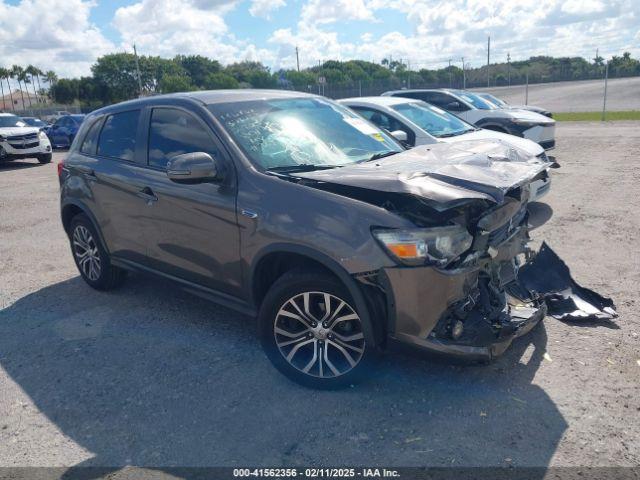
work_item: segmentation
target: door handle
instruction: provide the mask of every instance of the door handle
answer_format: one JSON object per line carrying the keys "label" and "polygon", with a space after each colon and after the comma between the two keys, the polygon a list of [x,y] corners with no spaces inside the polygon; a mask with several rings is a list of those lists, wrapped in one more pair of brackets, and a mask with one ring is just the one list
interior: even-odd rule
{"label": "door handle", "polygon": [[157,202],[158,198],[153,192],[151,188],[149,187],[144,187],[144,188],[139,191],[138,191],[136,195],[147,202],[147,204],[151,204],[155,202]]}

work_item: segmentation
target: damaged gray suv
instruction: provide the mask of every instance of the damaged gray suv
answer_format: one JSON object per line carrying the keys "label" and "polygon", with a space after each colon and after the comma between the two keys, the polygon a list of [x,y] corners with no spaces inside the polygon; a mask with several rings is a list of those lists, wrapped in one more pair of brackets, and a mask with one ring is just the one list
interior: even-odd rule
{"label": "damaged gray suv", "polygon": [[135,100],[98,110],[87,117],[64,163],[59,166],[62,220],[80,274],[91,287],[104,290],[119,286],[128,270],[151,273],[176,281],[187,290],[258,318],[260,339],[269,358],[280,371],[299,383],[321,388],[343,387],[369,371],[371,357],[394,340],[435,352],[482,360],[501,354],[517,336],[527,333],[545,314],[545,302],[518,280],[529,259],[527,213],[530,183],[548,174],[548,162],[524,156],[501,144],[479,141],[424,146],[405,151],[392,137],[344,107],[321,97],[282,91],[238,90],[178,94]]}

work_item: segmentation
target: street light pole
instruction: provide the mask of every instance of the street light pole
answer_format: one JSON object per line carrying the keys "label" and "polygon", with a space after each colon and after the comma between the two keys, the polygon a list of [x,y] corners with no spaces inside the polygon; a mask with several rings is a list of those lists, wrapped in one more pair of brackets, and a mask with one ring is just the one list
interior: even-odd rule
{"label": "street light pole", "polygon": [[142,86],[141,77],[138,58],[137,52],[135,44],[133,46],[135,59],[137,76],[139,89],[139,98],[143,97],[142,96]]}
{"label": "street light pole", "polygon": [[487,51],[487,87],[490,87],[490,36],[488,36],[488,41],[487,46],[488,44]]}
{"label": "street light pole", "polygon": [[466,88],[466,73],[465,68],[464,57],[461,58],[462,62],[463,82],[463,90],[467,89]]}

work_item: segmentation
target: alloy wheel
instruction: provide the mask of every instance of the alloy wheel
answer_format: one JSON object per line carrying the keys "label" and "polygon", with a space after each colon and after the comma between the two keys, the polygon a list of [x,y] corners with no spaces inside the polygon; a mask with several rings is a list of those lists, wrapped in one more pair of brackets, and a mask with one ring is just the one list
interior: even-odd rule
{"label": "alloy wheel", "polygon": [[84,225],[77,225],[73,234],[73,250],[79,267],[86,277],[92,281],[97,281],[101,273],[101,262],[97,245],[90,231]]}
{"label": "alloy wheel", "polygon": [[343,299],[325,292],[310,291],[298,294],[286,301],[279,310],[274,321],[274,334],[277,347],[287,362],[298,370],[308,375],[323,378],[339,377],[354,369],[363,357],[365,346],[365,341],[360,318],[353,308]]}

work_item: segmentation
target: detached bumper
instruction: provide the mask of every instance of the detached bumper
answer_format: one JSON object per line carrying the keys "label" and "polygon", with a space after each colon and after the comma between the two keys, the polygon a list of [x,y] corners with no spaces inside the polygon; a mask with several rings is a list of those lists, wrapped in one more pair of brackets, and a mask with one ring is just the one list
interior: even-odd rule
{"label": "detached bumper", "polygon": [[389,335],[398,341],[420,347],[435,353],[477,360],[489,360],[503,353],[514,339],[527,333],[546,315],[546,305],[539,299],[523,302],[509,295],[507,291],[517,288],[517,278],[513,260],[523,249],[523,237],[516,235],[489,258],[480,261],[473,267],[449,271],[429,267],[411,268],[383,268],[382,282],[387,296],[387,310],[389,314]]}

